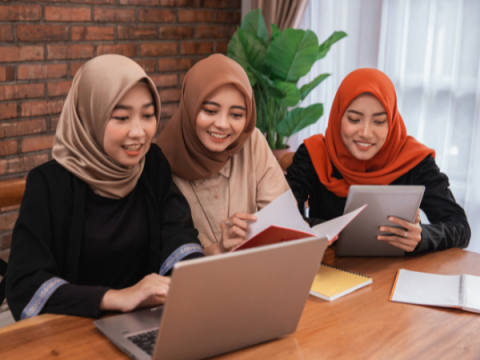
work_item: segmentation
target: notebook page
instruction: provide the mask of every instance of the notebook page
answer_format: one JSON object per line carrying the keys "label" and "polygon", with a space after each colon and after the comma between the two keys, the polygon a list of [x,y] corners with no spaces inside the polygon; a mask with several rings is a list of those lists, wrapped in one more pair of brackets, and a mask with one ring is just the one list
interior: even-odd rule
{"label": "notebook page", "polygon": [[460,307],[460,293],[461,275],[451,276],[433,274],[404,270],[406,269],[400,269],[392,298],[392,301],[414,304],[425,305],[448,307]]}
{"label": "notebook page", "polygon": [[315,233],[304,220],[299,211],[293,194],[291,190],[288,190],[261,210],[256,213],[257,221],[247,221],[249,225],[249,229],[247,235],[247,241],[272,225],[276,225],[281,227],[294,229],[315,235]]}
{"label": "notebook page", "polygon": [[327,236],[328,240],[332,240],[336,236],[368,205],[365,205],[361,207],[344,215],[338,217],[326,222],[317,225],[312,227],[312,228],[318,235],[323,236]]}
{"label": "notebook page", "polygon": [[464,304],[461,305],[464,309],[469,311],[480,312],[480,277],[471,275],[463,275],[465,280],[463,289],[464,293]]}

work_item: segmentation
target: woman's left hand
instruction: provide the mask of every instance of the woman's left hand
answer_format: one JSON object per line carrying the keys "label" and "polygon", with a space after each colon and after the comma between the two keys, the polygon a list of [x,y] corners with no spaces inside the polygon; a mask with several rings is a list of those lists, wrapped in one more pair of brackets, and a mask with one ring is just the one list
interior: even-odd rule
{"label": "woman's left hand", "polygon": [[418,210],[416,219],[414,224],[407,221],[394,217],[389,217],[389,221],[393,223],[397,224],[403,228],[390,227],[386,226],[380,227],[380,230],[386,232],[394,234],[389,236],[381,235],[377,236],[378,240],[384,241],[389,244],[402,249],[408,252],[413,251],[420,242],[422,229],[420,225],[420,210]]}

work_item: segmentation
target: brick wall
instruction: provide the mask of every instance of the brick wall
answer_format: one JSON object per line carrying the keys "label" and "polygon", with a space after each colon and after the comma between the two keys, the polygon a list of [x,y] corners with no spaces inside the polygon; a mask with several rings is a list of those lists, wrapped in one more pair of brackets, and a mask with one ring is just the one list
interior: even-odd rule
{"label": "brick wall", "polygon": [[[240,20],[242,0],[31,0],[0,0],[0,181],[23,177],[33,168],[51,159],[51,149],[59,114],[75,73],[84,62],[97,55],[113,53],[131,57],[141,65],[156,83],[162,100],[162,125],[168,120],[178,104],[182,79],[186,71],[197,61],[212,53],[226,53],[227,44]],[[0,212],[0,257],[7,261],[11,242],[11,232],[17,217],[18,208],[2,208]]]}

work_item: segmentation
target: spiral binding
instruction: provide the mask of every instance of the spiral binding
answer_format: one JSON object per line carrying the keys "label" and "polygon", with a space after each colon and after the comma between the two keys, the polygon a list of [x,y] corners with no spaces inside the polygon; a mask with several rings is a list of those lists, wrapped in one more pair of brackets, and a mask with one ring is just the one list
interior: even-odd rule
{"label": "spiral binding", "polygon": [[320,264],[334,269],[341,271],[349,273],[363,277],[370,279],[371,279],[371,276],[366,275],[359,273],[348,270],[342,269],[335,266],[329,265],[331,264],[327,264],[323,262]]}

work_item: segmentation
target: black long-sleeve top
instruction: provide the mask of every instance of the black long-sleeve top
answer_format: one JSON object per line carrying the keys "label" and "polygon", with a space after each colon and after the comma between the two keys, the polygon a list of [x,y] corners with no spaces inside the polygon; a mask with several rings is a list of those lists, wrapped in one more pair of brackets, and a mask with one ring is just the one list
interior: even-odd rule
{"label": "black long-sleeve top", "polygon": [[167,274],[176,261],[204,255],[194,227],[188,203],[173,182],[168,162],[157,145],[152,145],[146,156],[144,169],[134,190],[124,198],[118,200],[104,198],[93,193],[86,183],[76,177],[54,160],[33,169],[28,175],[25,192],[17,221],[14,228],[6,282],[6,294],[8,303],[16,320],[30,317],[45,312],[90,317],[98,316],[101,299],[108,289],[120,289],[133,285],[150,273]]}
{"label": "black long-sleeve top", "polygon": [[[420,207],[426,215],[430,224],[421,224],[422,230],[422,240],[414,251],[416,252],[447,249],[453,247],[464,248],[468,246],[471,234],[469,225],[463,208],[457,204],[449,188],[448,177],[439,170],[433,157],[429,155],[415,167],[391,183],[393,185],[425,185],[425,191]],[[309,219],[307,219],[311,225],[343,215],[346,199],[331,192],[320,181],[305,145],[302,144],[294,156],[292,164],[287,170],[287,180],[298,203],[300,211],[303,212],[303,204],[308,200],[309,210]],[[344,178],[332,163],[333,169],[333,176],[338,179]]]}

